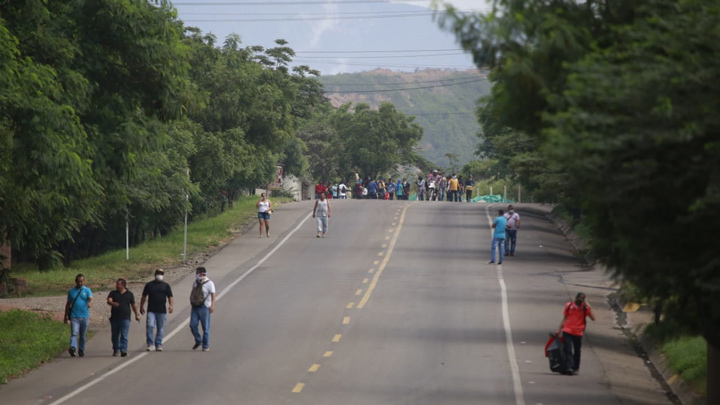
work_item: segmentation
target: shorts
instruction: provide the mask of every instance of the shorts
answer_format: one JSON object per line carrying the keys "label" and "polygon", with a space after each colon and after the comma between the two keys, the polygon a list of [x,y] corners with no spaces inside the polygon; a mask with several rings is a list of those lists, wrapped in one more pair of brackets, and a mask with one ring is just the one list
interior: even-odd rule
{"label": "shorts", "polygon": [[270,220],[270,214],[267,212],[258,212],[258,219]]}

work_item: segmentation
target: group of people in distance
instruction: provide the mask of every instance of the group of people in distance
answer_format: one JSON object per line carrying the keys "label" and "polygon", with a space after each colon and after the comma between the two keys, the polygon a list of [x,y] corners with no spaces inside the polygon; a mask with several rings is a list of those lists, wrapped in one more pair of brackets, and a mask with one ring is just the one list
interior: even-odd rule
{"label": "group of people in distance", "polygon": [[[127,280],[119,277],[115,284],[115,289],[109,293],[106,302],[111,308],[110,324],[111,328],[112,356],[128,357],[128,336],[133,312],[135,320],[139,322],[142,315],[146,315],[146,335],[147,351],[163,351],[164,329],[168,313],[173,313],[174,302],[172,288],[164,279],[164,269],[155,269],[154,280],[146,283],[143,289],[139,312],[133,293],[127,289]],[[64,323],[71,325],[70,345],[68,351],[71,357],[84,357],[90,313],[93,300],[92,290],[85,285],[85,278],[83,274],[78,274],[75,279],[75,286],[68,291],[64,317]],[[210,323],[210,314],[214,311],[215,301],[215,285],[207,276],[207,270],[203,267],[198,267],[190,296],[191,304],[191,313],[190,328],[195,340],[194,350],[201,346],[203,351],[209,351]],[[144,309],[147,301],[147,311]]]}
{"label": "group of people in distance", "polygon": [[474,186],[474,181],[472,175],[465,179],[461,176],[454,174],[447,176],[437,170],[433,170],[426,178],[422,175],[418,176],[417,180],[413,185],[405,178],[395,180],[391,177],[387,181],[381,176],[376,179],[367,175],[364,179],[357,179],[351,191],[343,181],[325,184],[321,180],[315,187],[315,198],[319,200],[320,194],[325,193],[327,199],[346,199],[350,195],[356,199],[408,200],[412,192],[416,193],[418,201],[445,201],[458,202],[462,201],[471,202]]}

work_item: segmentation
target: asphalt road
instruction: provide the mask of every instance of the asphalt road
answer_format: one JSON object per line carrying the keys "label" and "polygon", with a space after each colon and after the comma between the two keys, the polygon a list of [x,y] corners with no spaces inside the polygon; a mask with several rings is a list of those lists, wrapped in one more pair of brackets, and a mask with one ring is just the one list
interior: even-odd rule
{"label": "asphalt road", "polygon": [[[582,266],[561,234],[544,217],[519,208],[523,220],[515,258],[507,258],[502,266],[489,265],[490,234],[489,219],[502,207],[463,203],[334,200],[327,238],[316,239],[309,201],[284,206],[273,215],[270,239],[259,239],[255,229],[240,237],[205,263],[220,295],[212,318],[210,352],[192,351],[193,340],[188,327],[190,277],[175,286],[176,312],[170,316],[163,352],[144,352],[144,322],[131,325],[130,357],[124,359],[110,357],[109,331],[102,331],[88,344],[86,359],[63,357],[0,388],[0,404],[19,404],[385,404],[659,404],[670,403],[614,325],[614,315],[603,298],[611,289],[605,276]],[[579,376],[562,376],[550,373],[543,349],[549,331],[556,330],[564,304],[579,290],[586,292],[599,320],[588,327]]]}

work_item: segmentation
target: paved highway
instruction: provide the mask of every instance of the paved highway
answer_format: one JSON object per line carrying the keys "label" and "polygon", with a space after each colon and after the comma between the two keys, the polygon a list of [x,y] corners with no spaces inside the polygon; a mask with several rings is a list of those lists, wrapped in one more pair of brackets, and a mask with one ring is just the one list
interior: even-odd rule
{"label": "paved highway", "polygon": [[[271,239],[258,239],[256,228],[238,238],[205,263],[220,295],[212,319],[210,352],[192,351],[193,340],[188,327],[190,276],[174,287],[177,308],[167,324],[164,352],[144,352],[144,322],[131,324],[130,357],[112,358],[108,331],[101,331],[90,341],[85,359],[63,357],[0,388],[1,404],[328,404],[670,404],[644,365],[614,325],[614,315],[605,302],[605,295],[613,289],[603,273],[583,267],[563,237],[548,220],[528,209],[518,208],[523,221],[515,257],[506,259],[502,266],[484,264],[489,260],[490,220],[501,207],[467,203],[333,200],[328,237],[316,239],[310,201],[285,205],[273,215]],[[599,320],[588,327],[579,376],[563,376],[550,373],[542,351],[549,332],[557,328],[564,303],[581,290],[587,294]]]}

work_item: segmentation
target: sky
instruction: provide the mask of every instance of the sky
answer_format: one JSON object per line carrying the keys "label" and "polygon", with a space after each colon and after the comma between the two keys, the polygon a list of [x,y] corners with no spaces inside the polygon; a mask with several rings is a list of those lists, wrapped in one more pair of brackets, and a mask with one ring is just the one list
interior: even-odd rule
{"label": "sky", "polygon": [[[410,71],[428,69],[444,69],[465,70],[474,68],[471,58],[460,49],[453,34],[440,29],[429,8],[432,1],[416,0],[391,0],[391,4],[380,0],[174,0],[173,4],[178,10],[179,17],[188,25],[198,27],[205,33],[213,33],[217,38],[217,44],[222,45],[224,38],[231,33],[239,34],[244,46],[260,45],[266,48],[275,47],[274,40],[281,38],[289,41],[289,46],[297,52],[293,65],[307,65],[326,75],[364,71],[382,68],[398,71]],[[488,4],[483,0],[448,0],[460,10],[485,10]]]}

